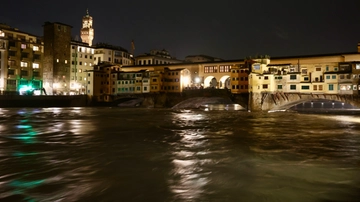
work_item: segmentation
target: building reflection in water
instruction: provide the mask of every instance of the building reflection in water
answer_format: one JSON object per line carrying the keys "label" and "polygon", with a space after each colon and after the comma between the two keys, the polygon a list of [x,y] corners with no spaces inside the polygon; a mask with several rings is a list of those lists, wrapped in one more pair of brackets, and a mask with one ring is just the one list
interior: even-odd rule
{"label": "building reflection in water", "polygon": [[[59,108],[46,108],[42,109],[20,109],[15,113],[14,109],[11,114],[6,110],[0,110],[0,116],[7,117],[13,124],[0,124],[0,160],[2,164],[0,167],[0,200],[20,201],[41,201],[44,197],[48,200],[57,200],[61,198],[70,201],[75,201],[96,187],[96,183],[91,180],[91,176],[94,172],[93,166],[93,162],[83,162],[81,154],[76,154],[77,149],[88,144],[92,137],[91,132],[94,128],[92,121],[86,121],[80,117],[83,109],[77,108],[69,108],[65,109]],[[72,151],[73,155],[65,154]],[[60,151],[67,151],[64,155]],[[53,187],[50,189],[43,187]]]}

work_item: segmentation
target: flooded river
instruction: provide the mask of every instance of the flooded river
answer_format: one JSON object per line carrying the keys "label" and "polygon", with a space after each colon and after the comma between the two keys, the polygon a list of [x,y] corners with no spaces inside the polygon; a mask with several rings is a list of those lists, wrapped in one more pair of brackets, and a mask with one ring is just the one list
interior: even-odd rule
{"label": "flooded river", "polygon": [[360,114],[307,114],[283,112],[271,113],[254,113],[232,110],[180,110],[176,111],[168,109],[74,108],[26,108],[22,109],[0,109],[0,201],[157,201],[314,201],[360,201]]}

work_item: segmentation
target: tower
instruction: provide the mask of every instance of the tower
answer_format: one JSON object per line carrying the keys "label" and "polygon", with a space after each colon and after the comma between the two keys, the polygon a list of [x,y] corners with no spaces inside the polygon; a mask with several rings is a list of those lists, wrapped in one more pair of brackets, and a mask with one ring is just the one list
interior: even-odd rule
{"label": "tower", "polygon": [[70,59],[71,55],[70,51],[71,35],[71,30],[72,26],[68,25],[58,22],[50,23],[52,22],[46,22],[43,26],[44,30],[44,44],[43,75],[44,88],[50,95],[54,93],[57,94],[66,94],[69,92],[70,78]]}
{"label": "tower", "polygon": [[88,9],[86,10],[86,14],[82,19],[82,27],[80,33],[80,37],[81,35],[82,42],[87,43],[90,45],[88,46],[92,46],[92,42],[94,37],[93,20],[91,16],[89,14]]}

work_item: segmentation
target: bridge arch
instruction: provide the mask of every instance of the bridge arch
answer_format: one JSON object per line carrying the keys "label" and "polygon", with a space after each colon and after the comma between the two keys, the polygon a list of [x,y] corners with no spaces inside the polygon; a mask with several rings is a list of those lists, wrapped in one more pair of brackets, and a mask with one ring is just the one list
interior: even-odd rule
{"label": "bridge arch", "polygon": [[215,76],[207,76],[204,80],[204,88],[216,88],[218,84],[218,81]]}
{"label": "bridge arch", "polygon": [[231,89],[231,83],[230,85],[231,80],[229,75],[224,75],[226,76],[223,76],[220,78],[219,85],[218,85],[220,89]]}

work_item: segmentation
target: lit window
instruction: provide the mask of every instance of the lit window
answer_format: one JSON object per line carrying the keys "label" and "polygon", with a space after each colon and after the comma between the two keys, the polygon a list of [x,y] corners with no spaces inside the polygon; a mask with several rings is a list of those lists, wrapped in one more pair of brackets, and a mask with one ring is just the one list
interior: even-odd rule
{"label": "lit window", "polygon": [[0,37],[4,37],[5,35],[5,33],[4,32],[0,30]]}
{"label": "lit window", "polygon": [[26,44],[21,44],[21,49],[26,49]]}
{"label": "lit window", "polygon": [[85,67],[87,64],[85,61],[84,63]]}
{"label": "lit window", "polygon": [[29,63],[25,62],[21,62],[21,67],[27,67],[27,64]]}
{"label": "lit window", "polygon": [[37,46],[33,46],[33,51],[39,51],[39,47]]}
{"label": "lit window", "polygon": [[57,59],[56,61],[58,64],[59,60],[59,59]]}
{"label": "lit window", "polygon": [[92,66],[92,63],[89,63],[89,66]]}
{"label": "lit window", "polygon": [[35,63],[33,63],[33,68],[35,69],[39,68],[39,64]]}
{"label": "lit window", "polygon": [[65,64],[67,64],[67,60],[65,60]]}

